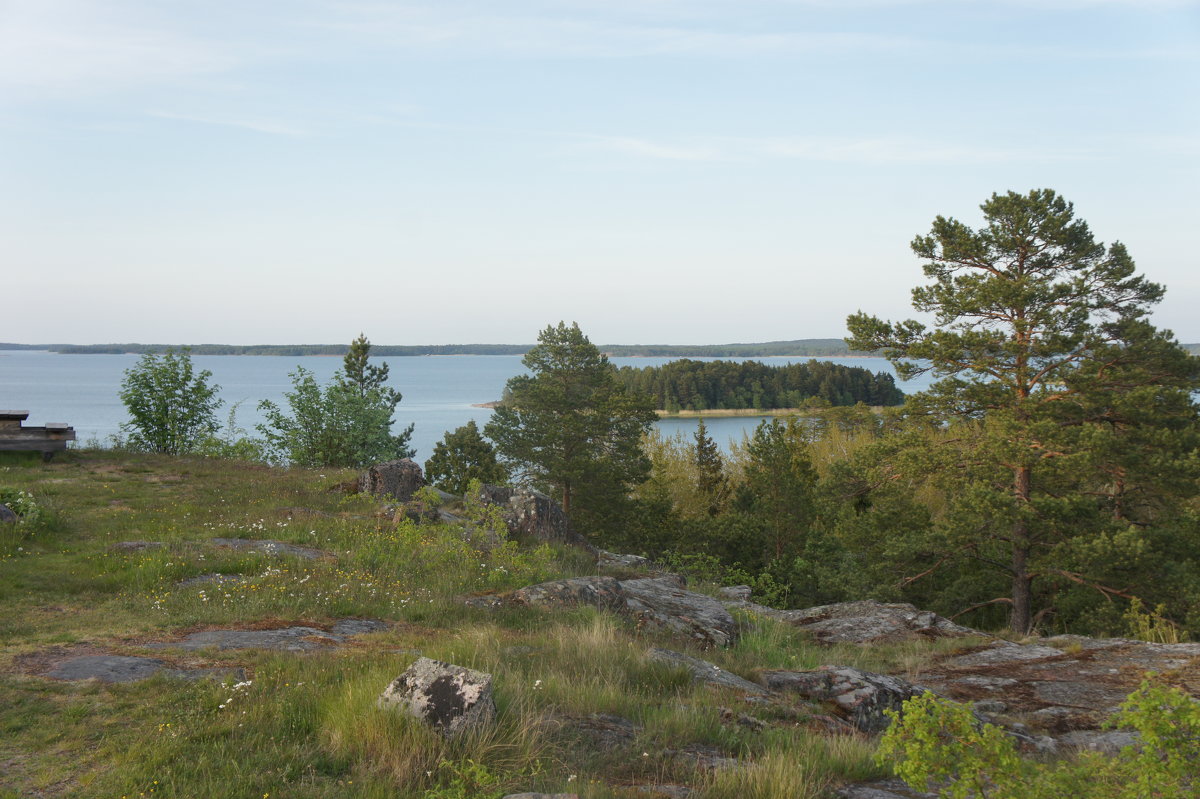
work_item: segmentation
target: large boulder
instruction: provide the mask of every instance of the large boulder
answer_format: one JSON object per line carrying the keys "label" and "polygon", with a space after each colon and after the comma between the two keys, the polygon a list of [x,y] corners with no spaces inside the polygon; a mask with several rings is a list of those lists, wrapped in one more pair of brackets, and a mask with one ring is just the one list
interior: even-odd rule
{"label": "large boulder", "polygon": [[547,495],[531,489],[516,489],[506,486],[483,485],[477,498],[485,504],[502,507],[506,525],[510,533],[540,541],[564,543],[579,547],[597,556],[599,551],[581,535],[574,530],[567,516],[556,502]]}
{"label": "large boulder", "polygon": [[735,642],[738,634],[736,621],[722,604],[709,596],[686,590],[679,578],[673,575],[622,581],[620,586],[625,595],[624,612],[637,620],[640,625],[680,633],[707,646],[725,647]]}
{"label": "large boulder", "polygon": [[16,523],[20,520],[17,514],[5,505],[0,504],[0,523]]}
{"label": "large boulder", "polygon": [[547,582],[515,590],[508,599],[513,604],[543,607],[566,606],[584,604],[617,611],[623,607],[625,599],[620,582],[613,577],[591,576]]}
{"label": "large boulder", "polygon": [[424,721],[447,737],[451,737],[470,728],[491,723],[496,716],[491,675],[422,656],[406,671],[390,683],[378,700],[380,708],[394,708]]}
{"label": "large boulder", "polygon": [[358,476],[358,492],[390,498],[400,502],[409,502],[416,491],[426,485],[420,465],[410,459],[406,458],[374,464]]}
{"label": "large boulder", "polygon": [[642,627],[681,634],[706,646],[726,646],[735,642],[738,634],[737,624],[729,612],[720,603],[708,596],[687,590],[678,575],[663,575],[654,578],[620,581],[608,576],[592,576],[553,581],[525,587],[507,594],[470,597],[465,602],[474,607],[493,608],[509,605],[524,605],[550,608],[583,604],[611,610],[633,618]]}
{"label": "large boulder", "polygon": [[817,670],[801,672],[789,671],[768,671],[763,673],[763,678],[769,688],[775,691],[796,693],[807,699],[831,702],[861,731],[868,733],[880,733],[891,723],[884,710],[899,711],[903,702],[919,694],[921,690],[901,678],[870,673],[848,667],[824,666]]}

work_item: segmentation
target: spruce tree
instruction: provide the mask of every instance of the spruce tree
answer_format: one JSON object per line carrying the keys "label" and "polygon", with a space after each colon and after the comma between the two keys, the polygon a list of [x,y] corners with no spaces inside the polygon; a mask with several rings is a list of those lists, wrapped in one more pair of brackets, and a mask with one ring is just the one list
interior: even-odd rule
{"label": "spruce tree", "polygon": [[695,435],[695,462],[698,486],[701,493],[708,498],[709,505],[708,512],[711,517],[719,513],[727,492],[727,479],[724,472],[724,462],[716,442],[709,436],[703,418],[700,418]]}

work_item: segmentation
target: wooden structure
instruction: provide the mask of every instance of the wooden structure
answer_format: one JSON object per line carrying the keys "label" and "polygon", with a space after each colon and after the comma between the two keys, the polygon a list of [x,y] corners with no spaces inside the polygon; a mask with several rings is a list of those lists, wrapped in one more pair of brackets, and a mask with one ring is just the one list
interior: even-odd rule
{"label": "wooden structure", "polygon": [[76,434],[72,427],[64,423],[48,423],[43,427],[25,427],[21,423],[28,418],[30,412],[22,410],[0,410],[0,451],[39,451],[43,453],[43,459],[49,461],[56,452],[66,450],[67,442],[76,440]]}

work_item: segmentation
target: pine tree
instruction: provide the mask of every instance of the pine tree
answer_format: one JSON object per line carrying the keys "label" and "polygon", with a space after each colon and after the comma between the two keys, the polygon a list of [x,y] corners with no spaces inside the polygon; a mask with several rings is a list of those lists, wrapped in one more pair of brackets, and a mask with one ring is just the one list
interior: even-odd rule
{"label": "pine tree", "polygon": [[1010,580],[1009,596],[997,599],[1011,605],[1011,629],[1025,634],[1034,623],[1034,581],[1089,581],[1066,568],[1069,555],[1097,537],[1096,486],[1104,482],[1116,486],[1136,460],[1146,463],[1145,450],[1119,464],[1108,456],[1107,477],[1100,465],[1105,453],[1118,454],[1117,437],[1130,443],[1170,424],[1192,425],[1196,414],[1189,394],[1200,386],[1195,360],[1182,353],[1170,334],[1154,330],[1145,318],[1164,290],[1138,274],[1123,244],[1098,244],[1084,221],[1075,219],[1073,206],[1049,189],[993,195],[982,207],[986,226],[975,230],[956,220],[938,216],[929,235],[917,237],[912,244],[931,283],[913,289],[914,308],[935,315],[936,330],[915,321],[888,323],[860,312],[848,318],[852,349],[884,352],[904,379],[929,371],[942,379],[910,401],[910,410],[953,425],[956,455],[945,460],[944,480],[958,480],[950,489],[946,540],[972,556],[1003,569]]}
{"label": "pine tree", "polygon": [[531,374],[514,377],[507,382],[504,400],[484,429],[503,458],[531,482],[556,494],[568,515],[575,512],[578,499],[594,507],[602,501],[620,502],[630,487],[646,479],[650,465],[640,446],[641,438],[655,418],[648,399],[628,393],[617,381],[614,368],[577,326],[561,322],[542,331],[536,344],[522,360]]}

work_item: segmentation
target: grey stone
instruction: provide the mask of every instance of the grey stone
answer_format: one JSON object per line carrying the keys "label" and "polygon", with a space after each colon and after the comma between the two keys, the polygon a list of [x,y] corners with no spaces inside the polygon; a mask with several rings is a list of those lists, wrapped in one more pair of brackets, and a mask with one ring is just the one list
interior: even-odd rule
{"label": "grey stone", "polygon": [[116,542],[109,547],[109,551],[120,552],[138,552],[148,550],[165,548],[166,544],[164,542],[135,540],[131,541]]}
{"label": "grey stone", "polygon": [[135,682],[160,674],[166,676],[188,680],[211,679],[226,679],[241,680],[246,677],[242,669],[214,668],[181,670],[170,668],[162,660],[140,657],[109,655],[78,656],[60,663],[53,669],[46,672],[45,676],[66,681],[94,679],[107,683]]}
{"label": "grey stone", "polygon": [[920,792],[908,787],[904,782],[898,779],[888,779],[865,783],[861,783],[842,786],[835,790],[835,794],[843,799],[937,799],[937,794]]}
{"label": "grey stone", "polygon": [[390,630],[390,625],[384,621],[365,619],[341,619],[332,624],[330,632],[337,637],[346,637],[383,632]]}
{"label": "grey stone", "polygon": [[291,544],[274,540],[267,540],[232,538],[218,538],[210,539],[210,543],[218,547],[242,551],[252,551],[274,556],[284,555],[313,560],[332,556],[328,553],[314,548]]}
{"label": "grey stone", "polygon": [[689,787],[683,785],[673,784],[648,784],[644,785],[633,786],[638,792],[650,794],[657,796],[666,797],[666,799],[688,799],[694,795],[695,791]]}
{"label": "grey stone", "polygon": [[1034,694],[1037,699],[1050,705],[1077,708],[1106,713],[1115,712],[1129,692],[1122,687],[1116,687],[1095,683],[1071,681],[1045,681],[1033,683]]}
{"label": "grey stone", "polygon": [[395,499],[400,502],[407,502],[411,500],[416,491],[426,484],[420,466],[411,459],[406,458],[375,464],[359,475],[358,482],[358,492]]}
{"label": "grey stone", "polygon": [[510,603],[533,606],[565,606],[581,604],[616,610],[624,606],[624,597],[621,583],[614,578],[602,576],[591,576],[552,581],[522,588],[512,593],[509,597]]}
{"label": "grey stone", "polygon": [[1002,665],[1053,658],[1064,654],[1063,650],[1039,645],[1024,645],[1007,642],[999,642],[994,646],[944,661],[941,665],[952,668],[963,668]]}
{"label": "grey stone", "polygon": [[884,714],[885,710],[899,711],[903,702],[920,693],[920,689],[901,678],[870,673],[847,667],[825,666],[818,670],[802,672],[788,671],[767,671],[762,674],[769,689],[781,692],[794,692],[805,698],[831,702],[839,708],[861,732],[881,733],[890,723],[890,719]]}
{"label": "grey stone", "polygon": [[997,700],[981,700],[973,703],[973,709],[980,713],[995,714],[1000,714],[1005,713],[1008,709],[1007,703]]}
{"label": "grey stone", "polygon": [[631,617],[641,626],[682,634],[707,646],[727,646],[736,640],[738,631],[734,619],[720,603],[708,596],[686,590],[679,575],[663,575],[658,577],[621,581],[605,576],[591,576],[552,581],[522,588],[505,595],[489,595],[465,598],[464,603],[472,607],[493,608],[509,605],[552,607],[585,604],[615,611]]}
{"label": "grey stone", "polygon": [[543,493],[527,489],[513,491],[505,512],[505,518],[510,533],[524,536],[540,541],[565,543],[579,547],[593,554],[597,554],[598,550],[572,527],[570,521],[559,505]]}
{"label": "grey stone", "polygon": [[216,629],[194,633],[179,641],[149,644],[153,648],[171,648],[187,650],[195,650],[211,647],[223,650],[258,649],[299,652],[305,652],[335,646],[351,636],[384,631],[390,628],[386,622],[374,620],[345,619],[335,622],[329,632],[314,627],[300,626],[261,630]]}
{"label": "grey stone", "polygon": [[707,646],[726,647],[736,642],[738,635],[736,622],[726,608],[713,598],[681,588],[679,580],[667,576],[624,581],[619,584],[625,596],[625,613],[633,617],[639,624],[683,634]]}
{"label": "grey stone", "polygon": [[486,505],[494,505],[507,506],[514,493],[512,488],[508,486],[502,486],[486,484],[481,486],[480,491],[476,498]]}
{"label": "grey stone", "polygon": [[911,639],[983,636],[980,632],[954,623],[929,611],[921,611],[909,603],[882,603],[871,600],[864,600],[820,606],[794,611],[777,611],[774,617],[805,629],[821,641],[829,643],[862,643]]}
{"label": "grey stone", "polygon": [[491,723],[497,714],[492,695],[492,675],[428,658],[421,657],[406,671],[389,684],[378,700],[379,707],[397,709],[423,721],[449,737],[473,727]]}
{"label": "grey stone", "polygon": [[297,626],[270,630],[212,630],[193,633],[180,641],[151,644],[152,648],[171,648],[191,651],[211,647],[222,650],[261,649],[302,652],[323,648],[338,642],[339,638],[317,628]]}
{"label": "grey stone", "polygon": [[1058,737],[1058,743],[1062,746],[1071,747],[1077,750],[1095,751],[1108,755],[1118,754],[1124,748],[1138,744],[1140,739],[1136,732],[1121,730],[1100,731],[1096,730],[1078,730],[1065,733]]}
{"label": "grey stone", "polygon": [[723,587],[719,589],[718,593],[722,598],[737,601],[749,601],[752,594],[752,587],[745,585],[733,586]]}
{"label": "grey stone", "polygon": [[144,680],[166,669],[167,665],[164,661],[148,658],[110,655],[76,657],[58,664],[54,669],[46,672],[46,676],[56,679],[72,681],[78,680],[93,679],[108,683],[120,683]]}
{"label": "grey stone", "polygon": [[761,686],[748,681],[709,662],[681,653],[665,649],[655,648],[648,651],[648,657],[653,660],[687,669],[693,676],[694,681],[742,691],[752,695],[762,696],[770,693]]}
{"label": "grey stone", "polygon": [[508,794],[502,799],[579,799],[578,795],[573,793],[556,793],[552,794],[536,792],[525,792],[516,794]]}
{"label": "grey stone", "polygon": [[19,516],[6,505],[0,504],[0,523],[15,523],[19,522]]}

